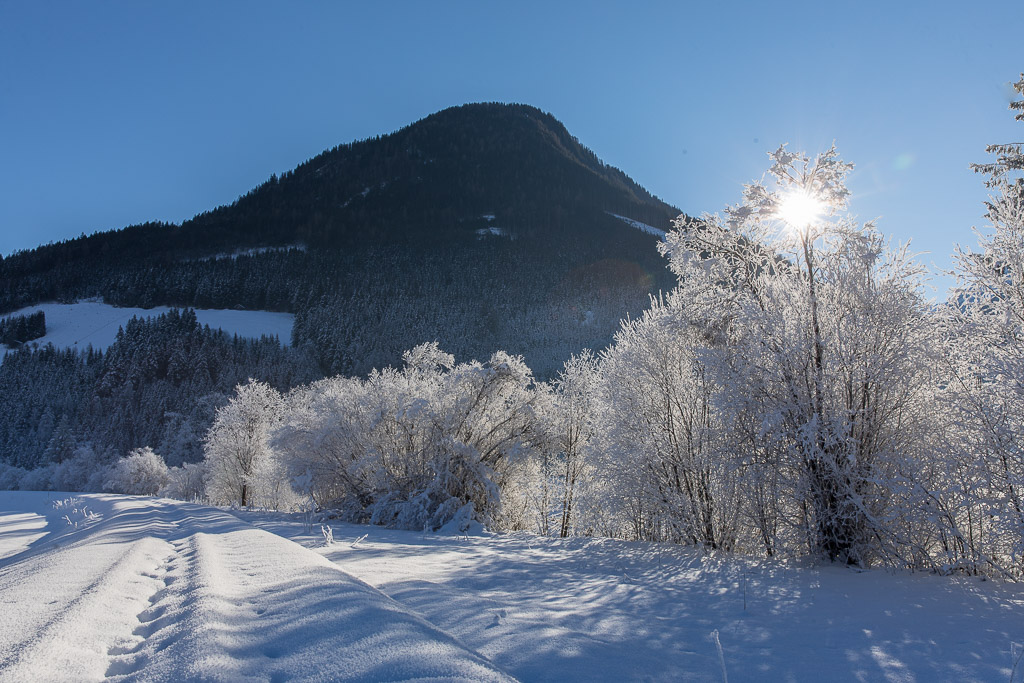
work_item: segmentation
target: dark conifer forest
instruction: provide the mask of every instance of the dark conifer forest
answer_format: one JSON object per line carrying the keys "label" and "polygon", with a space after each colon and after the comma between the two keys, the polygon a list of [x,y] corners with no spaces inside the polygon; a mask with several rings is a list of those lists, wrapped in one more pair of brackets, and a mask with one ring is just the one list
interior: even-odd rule
{"label": "dark conifer forest", "polygon": [[41,311],[28,315],[19,315],[0,318],[0,345],[4,345],[10,348],[15,348],[27,342],[43,337],[46,333],[45,313]]}

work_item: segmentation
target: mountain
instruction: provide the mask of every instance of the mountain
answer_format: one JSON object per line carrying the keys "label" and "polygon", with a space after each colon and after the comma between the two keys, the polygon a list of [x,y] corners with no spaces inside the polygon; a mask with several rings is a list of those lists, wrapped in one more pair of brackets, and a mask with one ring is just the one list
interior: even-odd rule
{"label": "mountain", "polygon": [[[373,368],[400,364],[402,351],[432,339],[459,359],[486,358],[497,348],[522,355],[539,378],[553,377],[571,353],[607,345],[622,318],[645,309],[650,295],[672,287],[673,280],[656,248],[659,233],[681,212],[650,194],[619,170],[605,164],[551,115],[529,106],[488,103],[448,108],[391,134],[335,147],[260,185],[232,203],[201,214],[181,224],[146,223],[48,245],[0,259],[0,315],[40,302],[98,297],[114,305],[249,309],[295,313],[292,347],[279,353],[249,348],[246,357],[273,357],[273,377],[307,378],[311,375],[365,374]],[[136,392],[163,380],[176,334],[187,335],[196,349],[217,348],[216,357],[225,359],[227,339],[197,339],[188,324],[171,321],[162,328],[139,326],[130,334],[134,350],[146,345],[145,334],[159,334],[168,357],[148,359],[146,382],[131,378],[138,363],[124,340],[103,358],[81,362],[92,373],[80,384],[91,387],[97,376],[130,382]],[[65,378],[72,361],[59,353],[48,361],[23,358],[6,366],[0,381],[17,394],[19,378],[39,361],[61,364],[51,375]],[[164,424],[134,428],[137,437],[115,439],[119,451],[160,431]],[[69,398],[49,408],[43,438],[56,432]],[[186,379],[179,377],[164,412],[179,414]],[[7,432],[22,435],[45,411],[45,401]],[[223,386],[205,377],[193,387],[194,399]],[[90,399],[102,401],[119,394],[107,381]],[[7,441],[32,449],[21,436]],[[0,423],[0,461],[6,434]],[[122,399],[126,410],[141,398]],[[74,433],[77,416],[64,421]]]}
{"label": "mountain", "polygon": [[[231,204],[203,213],[180,225],[150,223],[79,238],[12,255],[0,263],[0,313],[43,301],[98,297],[116,305],[262,309],[297,313],[296,345],[314,344],[325,372],[365,372],[372,367],[397,362],[403,349],[427,339],[438,339],[459,356],[485,356],[498,347],[524,354],[543,375],[558,367],[568,352],[605,343],[622,315],[645,305],[648,294],[672,285],[652,236],[632,228],[619,215],[664,231],[680,211],[654,197],[620,171],[603,163],[549,114],[525,105],[475,104],[446,109],[392,134],[336,147],[263,184]],[[244,257],[216,258],[216,254],[239,253]],[[331,326],[343,319],[345,330]]]}
{"label": "mountain", "polygon": [[279,178],[273,178],[232,205],[196,217],[175,231],[176,247],[208,246],[213,235],[225,246],[303,242],[311,246],[349,246],[396,240],[432,243],[474,239],[476,230],[488,227],[483,216],[492,214],[503,228],[525,238],[586,232],[594,210],[611,211],[650,223],[664,224],[680,212],[658,200],[618,170],[603,164],[593,153],[582,146],[555,118],[534,108],[520,105],[478,104],[447,109],[388,136],[338,147],[320,155]]}
{"label": "mountain", "polygon": [[339,146],[303,163],[279,178],[275,176],[233,203],[196,216],[179,226],[148,224],[77,239],[37,251],[22,270],[38,272],[54,265],[46,256],[102,258],[202,255],[212,249],[281,245],[300,242],[315,248],[371,244],[379,240],[437,242],[474,238],[474,231],[486,226],[482,215],[493,215],[504,227],[524,237],[587,231],[594,210],[609,211],[662,227],[680,211],[655,198],[620,171],[604,164],[579,142],[552,116],[525,105],[471,104],[442,111],[389,135]]}

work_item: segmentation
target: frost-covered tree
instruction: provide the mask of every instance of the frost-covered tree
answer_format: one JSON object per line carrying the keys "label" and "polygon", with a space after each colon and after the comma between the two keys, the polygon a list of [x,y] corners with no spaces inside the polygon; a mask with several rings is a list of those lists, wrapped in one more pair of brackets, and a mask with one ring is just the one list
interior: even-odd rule
{"label": "frost-covered tree", "polygon": [[638,319],[624,322],[613,346],[601,357],[604,446],[614,452],[613,469],[617,485],[616,498],[633,534],[639,538],[697,544],[712,548],[733,549],[736,540],[738,501],[735,469],[721,404],[715,401],[720,377],[708,364],[717,364],[716,351],[699,330],[687,320],[679,291],[652,303],[651,309]]}
{"label": "frost-covered tree", "polygon": [[745,186],[743,202],[727,209],[727,222],[709,215],[699,224],[680,223],[662,247],[679,279],[685,315],[706,339],[730,349],[728,371],[714,377],[741,411],[759,425],[743,468],[784,473],[783,489],[761,493],[776,498],[777,512],[761,515],[768,547],[802,538],[808,551],[853,562],[868,562],[878,555],[907,561],[906,511],[915,507],[903,497],[917,494],[905,482],[914,478],[915,463],[929,433],[927,402],[935,382],[931,374],[931,326],[920,292],[923,272],[904,248],[891,249],[871,223],[860,225],[844,214],[848,195],[844,179],[853,165],[842,162],[833,148],[813,159],[779,148],[773,155],[768,181]]}
{"label": "frost-covered tree", "polygon": [[597,358],[587,349],[571,357],[553,384],[553,401],[548,406],[549,415],[548,428],[557,456],[556,460],[559,491],[559,536],[565,538],[573,532],[582,488],[592,475],[588,456],[596,427],[595,415],[597,406],[598,376]]}
{"label": "frost-covered tree", "polygon": [[205,439],[206,492],[209,499],[216,503],[238,504],[244,507],[255,503],[262,504],[267,495],[266,486],[278,486],[268,476],[283,480],[283,473],[276,471],[269,443],[269,434],[276,424],[281,410],[281,395],[266,383],[250,380],[247,384],[238,386],[234,397],[219,411]]}
{"label": "frost-covered tree", "polygon": [[168,469],[162,458],[149,447],[143,447],[133,451],[127,456],[119,460],[112,466],[104,485],[107,490],[112,492],[133,495],[157,495],[169,482]]}
{"label": "frost-covered tree", "polygon": [[[959,475],[949,488],[961,492],[957,499],[957,530],[950,542],[972,563],[998,566],[1017,575],[1024,574],[1024,142],[990,145],[986,150],[996,158],[973,168],[984,175],[991,192],[985,216],[990,226],[978,232],[979,250],[958,249],[955,257],[958,286],[954,291],[950,354],[955,374],[949,390],[960,406],[962,434],[968,439],[962,451],[957,453]],[[1017,120],[1024,121],[1024,99],[1010,103]],[[1024,73],[1014,87],[1017,93],[1024,96]]]}

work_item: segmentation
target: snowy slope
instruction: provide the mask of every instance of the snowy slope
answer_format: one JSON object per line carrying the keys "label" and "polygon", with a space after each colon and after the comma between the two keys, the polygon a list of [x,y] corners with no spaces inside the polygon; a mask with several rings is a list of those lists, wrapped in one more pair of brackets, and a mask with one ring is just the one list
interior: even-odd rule
{"label": "snowy slope", "polygon": [[[91,344],[94,349],[106,349],[115,341],[118,328],[125,325],[133,316],[144,317],[154,317],[169,311],[168,307],[157,307],[150,309],[115,307],[95,301],[81,301],[74,304],[47,303],[22,309],[6,315],[26,315],[41,311],[45,314],[47,335],[31,343],[43,346],[51,342],[55,347],[84,349]],[[263,335],[276,336],[286,346],[290,341],[294,318],[293,314],[257,311],[195,309],[198,322],[242,337],[257,338]]]}
{"label": "snowy slope", "polygon": [[224,260],[228,259],[235,260],[243,256],[255,256],[275,252],[287,252],[291,251],[306,252],[308,248],[303,243],[276,247],[264,247],[241,249],[237,249],[229,253],[220,253],[204,257],[198,259],[199,261]]}
{"label": "snowy slope", "polygon": [[621,215],[606,211],[606,213],[622,221],[628,225],[643,232],[656,236],[662,239],[666,237],[666,232],[650,225]]}
{"label": "snowy slope", "polygon": [[[333,525],[335,545],[323,547],[323,537],[304,536],[302,526],[284,516],[254,515],[255,524],[313,546],[347,572],[371,583],[520,679],[532,681],[723,680],[722,664],[730,681],[1024,681],[1024,659],[1011,679],[1011,651],[1020,656],[1024,639],[1024,587],[965,578],[872,571],[858,573],[842,567],[760,562],[664,545],[593,539],[551,539],[519,534],[455,538],[340,524]],[[720,659],[715,634],[723,650]]]}
{"label": "snowy slope", "polygon": [[[287,540],[252,527],[221,510],[160,499],[117,496],[0,492],[0,545],[8,553],[0,562],[0,681],[86,681],[103,679],[140,681],[393,680],[422,679],[511,680],[492,665],[404,607],[348,575],[326,559]],[[46,519],[42,535],[37,518]]]}

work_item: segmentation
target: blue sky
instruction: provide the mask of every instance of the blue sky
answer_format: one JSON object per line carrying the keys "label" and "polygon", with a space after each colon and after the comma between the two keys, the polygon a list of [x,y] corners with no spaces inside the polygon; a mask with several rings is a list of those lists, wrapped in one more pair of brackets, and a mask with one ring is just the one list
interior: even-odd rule
{"label": "blue sky", "polygon": [[980,224],[985,189],[967,164],[984,160],[985,144],[1024,139],[1024,129],[1007,110],[1010,83],[1024,68],[1024,5],[1018,2],[855,2],[765,3],[605,2],[57,3],[0,2],[0,253],[148,220],[179,221],[234,199],[258,183],[338,143],[389,132],[448,106],[475,101],[525,102],[555,114],[584,144],[662,198],[689,213],[714,212],[739,199],[742,183],[759,178],[767,167],[766,153],[782,142],[814,154],[835,141],[844,159],[854,162],[852,211],[863,219],[879,217],[882,232],[912,243],[925,262],[947,268],[954,243],[974,244],[971,226]]}

